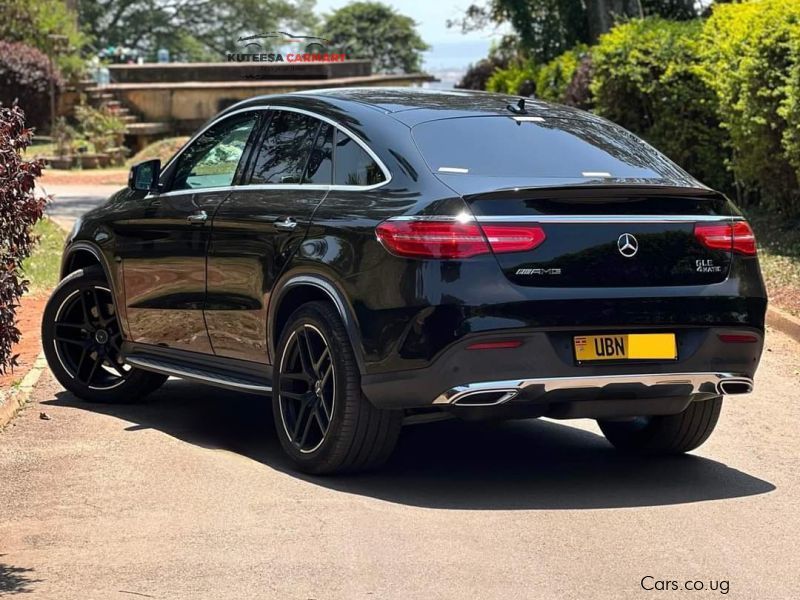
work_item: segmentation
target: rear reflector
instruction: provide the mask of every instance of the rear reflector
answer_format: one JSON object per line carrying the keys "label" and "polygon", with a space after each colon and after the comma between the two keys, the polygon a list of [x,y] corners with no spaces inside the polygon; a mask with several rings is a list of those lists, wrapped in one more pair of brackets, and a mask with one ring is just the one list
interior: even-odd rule
{"label": "rear reflector", "polygon": [[694,231],[697,239],[707,248],[731,251],[744,255],[756,255],[756,244],[754,234],[749,224],[744,221],[738,221],[732,224],[697,224]]}
{"label": "rear reflector", "polygon": [[755,343],[758,341],[758,337],[754,335],[750,334],[719,334],[718,337],[722,342],[729,343]]}
{"label": "rear reflector", "polygon": [[380,224],[376,229],[377,238],[389,251],[398,256],[413,258],[451,259],[466,258],[483,254],[515,252],[532,250],[545,240],[545,234],[540,226],[508,226],[496,224],[481,226],[474,222],[442,221],[395,221],[389,220]]}
{"label": "rear reflector", "polygon": [[508,341],[480,342],[471,344],[467,346],[467,350],[479,350],[502,349],[508,349],[520,347],[522,342],[518,340],[510,340]]}

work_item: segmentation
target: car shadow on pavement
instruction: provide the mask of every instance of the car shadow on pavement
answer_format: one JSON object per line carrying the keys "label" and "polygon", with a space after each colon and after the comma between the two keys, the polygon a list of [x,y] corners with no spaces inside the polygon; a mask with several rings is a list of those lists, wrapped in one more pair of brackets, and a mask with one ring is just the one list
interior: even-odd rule
{"label": "car shadow on pavement", "polygon": [[665,505],[736,498],[767,493],[776,489],[773,484],[711,459],[693,455],[645,459],[619,454],[600,435],[551,421],[533,420],[493,423],[470,423],[454,420],[405,427],[392,459],[379,471],[352,476],[314,477],[295,473],[282,452],[274,432],[268,398],[226,391],[171,379],[144,404],[115,405],[87,403],[64,391],[44,404],[78,408],[114,416],[133,423],[127,430],[156,429],[190,444],[234,452],[319,486],[413,506],[478,510],[511,509],[590,509]]}
{"label": "car shadow on pavement", "polygon": [[41,580],[32,578],[31,574],[35,569],[12,566],[3,562],[4,554],[0,554],[0,596],[32,592],[32,584],[41,582]]}

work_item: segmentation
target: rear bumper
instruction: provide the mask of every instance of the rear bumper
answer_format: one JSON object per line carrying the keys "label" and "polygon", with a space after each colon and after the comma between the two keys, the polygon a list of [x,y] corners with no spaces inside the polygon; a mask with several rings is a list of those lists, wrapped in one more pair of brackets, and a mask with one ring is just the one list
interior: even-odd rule
{"label": "rear bumper", "polygon": [[[763,346],[763,333],[756,328],[689,328],[676,330],[679,357],[676,361],[652,361],[576,364],[572,346],[572,336],[589,333],[585,330],[514,333],[472,336],[450,347],[426,368],[362,376],[362,386],[367,397],[377,406],[385,408],[412,408],[433,407],[500,415],[522,410],[529,416],[545,415],[562,418],[632,416],[636,414],[669,414],[682,411],[690,401],[702,400],[726,393],[745,393],[750,390]],[[466,348],[477,341],[495,341],[510,339],[522,341],[518,348],[471,350]],[[756,335],[757,343],[725,343],[718,336],[727,333],[740,333],[744,331]],[[730,383],[727,390],[722,389],[722,382]]]}

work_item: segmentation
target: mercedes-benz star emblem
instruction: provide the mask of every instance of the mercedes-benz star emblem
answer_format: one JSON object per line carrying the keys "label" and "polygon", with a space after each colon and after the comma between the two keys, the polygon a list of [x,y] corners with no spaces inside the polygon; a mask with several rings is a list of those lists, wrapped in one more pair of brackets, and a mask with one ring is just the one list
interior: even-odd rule
{"label": "mercedes-benz star emblem", "polygon": [[624,257],[631,258],[638,252],[638,241],[632,234],[624,233],[618,237],[618,247],[619,251]]}

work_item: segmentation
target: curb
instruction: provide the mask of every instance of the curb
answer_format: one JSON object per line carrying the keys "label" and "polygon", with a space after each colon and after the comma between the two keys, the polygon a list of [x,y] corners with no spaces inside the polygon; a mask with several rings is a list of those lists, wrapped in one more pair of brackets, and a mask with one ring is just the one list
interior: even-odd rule
{"label": "curb", "polygon": [[800,319],[780,309],[770,306],[767,313],[767,324],[784,333],[798,342],[800,342]]}
{"label": "curb", "polygon": [[20,384],[5,395],[5,400],[0,406],[0,430],[2,430],[25,405],[28,401],[41,375],[47,367],[46,359],[43,352],[41,352],[31,368],[23,378]]}

